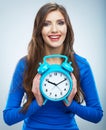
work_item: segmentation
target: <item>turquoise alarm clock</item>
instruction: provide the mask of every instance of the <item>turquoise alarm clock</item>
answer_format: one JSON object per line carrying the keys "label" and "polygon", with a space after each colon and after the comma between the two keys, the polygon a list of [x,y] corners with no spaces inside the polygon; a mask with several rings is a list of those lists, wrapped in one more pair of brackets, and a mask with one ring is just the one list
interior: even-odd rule
{"label": "turquoise alarm clock", "polygon": [[[68,62],[68,57],[64,55],[57,54],[53,54],[53,55],[44,56],[43,61],[43,63],[39,63],[40,66],[38,68],[38,70],[37,70],[40,75],[41,73],[40,84],[40,91],[43,96],[45,100],[44,99],[44,104],[48,101],[46,100],[57,101],[64,100],[67,104],[68,102],[67,98],[70,93],[72,89],[72,85],[73,85],[71,76],[70,75],[70,74],[73,70],[72,65],[71,67],[72,62]],[[47,61],[48,58],[62,58],[63,60],[64,61],[60,64],[49,64]]]}

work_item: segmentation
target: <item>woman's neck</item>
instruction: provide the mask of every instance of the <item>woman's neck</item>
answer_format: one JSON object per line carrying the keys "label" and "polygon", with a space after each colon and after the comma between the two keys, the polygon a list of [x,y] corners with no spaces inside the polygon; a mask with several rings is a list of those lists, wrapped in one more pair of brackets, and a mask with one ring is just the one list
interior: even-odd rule
{"label": "woman's neck", "polygon": [[50,64],[61,64],[62,63],[62,59],[58,58],[51,58],[47,59],[47,62]]}
{"label": "woman's neck", "polygon": [[45,49],[45,55],[60,54],[62,54],[63,50],[63,46],[62,46],[58,48],[51,48],[46,46]]}
{"label": "woman's neck", "polygon": [[[59,54],[62,54],[62,50],[64,49],[61,48],[48,48],[50,49],[46,48],[45,49],[45,55]],[[62,59],[58,58],[51,58],[47,59],[47,62],[51,64],[61,64],[62,63]]]}

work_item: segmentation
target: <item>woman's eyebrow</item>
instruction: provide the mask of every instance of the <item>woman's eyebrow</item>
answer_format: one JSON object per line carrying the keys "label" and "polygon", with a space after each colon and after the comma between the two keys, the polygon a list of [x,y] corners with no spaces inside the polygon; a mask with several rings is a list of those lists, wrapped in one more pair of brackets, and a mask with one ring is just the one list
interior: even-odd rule
{"label": "woman's eyebrow", "polygon": [[[58,19],[55,21],[65,21],[65,19]],[[53,21],[48,19],[46,20],[44,21],[46,22],[51,22]]]}

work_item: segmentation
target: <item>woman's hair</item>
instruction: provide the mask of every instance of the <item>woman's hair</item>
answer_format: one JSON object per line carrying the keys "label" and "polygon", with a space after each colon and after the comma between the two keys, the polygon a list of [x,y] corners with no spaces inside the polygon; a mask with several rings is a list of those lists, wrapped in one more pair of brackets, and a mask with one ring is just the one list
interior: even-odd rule
{"label": "woman's hair", "polygon": [[44,43],[41,32],[45,21],[46,17],[50,12],[55,11],[57,10],[61,12],[64,17],[67,27],[67,34],[64,43],[64,48],[62,54],[68,56],[70,62],[71,61],[72,61],[72,65],[74,69],[74,72],[73,72],[77,80],[77,92],[74,98],[78,103],[81,103],[83,100],[83,94],[80,85],[79,75],[79,71],[78,67],[74,58],[74,52],[73,47],[74,39],[74,35],[71,23],[68,15],[66,10],[63,6],[56,3],[48,3],[46,4],[40,8],[37,14],[34,22],[34,26],[31,40],[28,47],[28,55],[26,56],[27,60],[27,67],[24,74],[24,79],[23,84],[25,91],[27,95],[27,101],[24,105],[22,111],[26,111],[28,108],[33,99],[35,98],[31,90],[32,89],[32,85],[34,77],[37,73],[37,69],[39,65],[38,63],[43,61],[42,60],[45,55]]}

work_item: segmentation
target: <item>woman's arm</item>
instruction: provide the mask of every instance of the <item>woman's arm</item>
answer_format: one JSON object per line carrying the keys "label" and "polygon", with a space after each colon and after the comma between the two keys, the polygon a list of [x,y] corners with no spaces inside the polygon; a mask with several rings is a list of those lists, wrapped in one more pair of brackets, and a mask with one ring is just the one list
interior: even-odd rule
{"label": "woman's arm", "polygon": [[3,112],[3,117],[5,122],[9,125],[11,125],[18,122],[23,120],[31,115],[37,111],[40,107],[35,100],[33,101],[32,102],[29,107],[27,111],[24,113],[20,112],[22,108],[21,104],[24,93],[24,90],[22,85],[23,83],[23,74],[25,67],[25,59],[21,59],[17,65],[17,66],[14,73],[11,84],[9,93],[8,98],[6,105],[6,107],[4,111]]}
{"label": "woman's arm", "polygon": [[80,65],[80,69],[81,85],[82,89],[84,93],[85,105],[83,105],[79,104],[75,101],[74,100],[68,108],[72,112],[76,114],[82,118],[89,121],[96,123],[100,121],[103,115],[103,113],[99,99],[95,83],[93,75],[90,67],[87,61],[84,61],[83,67],[82,65]]}

